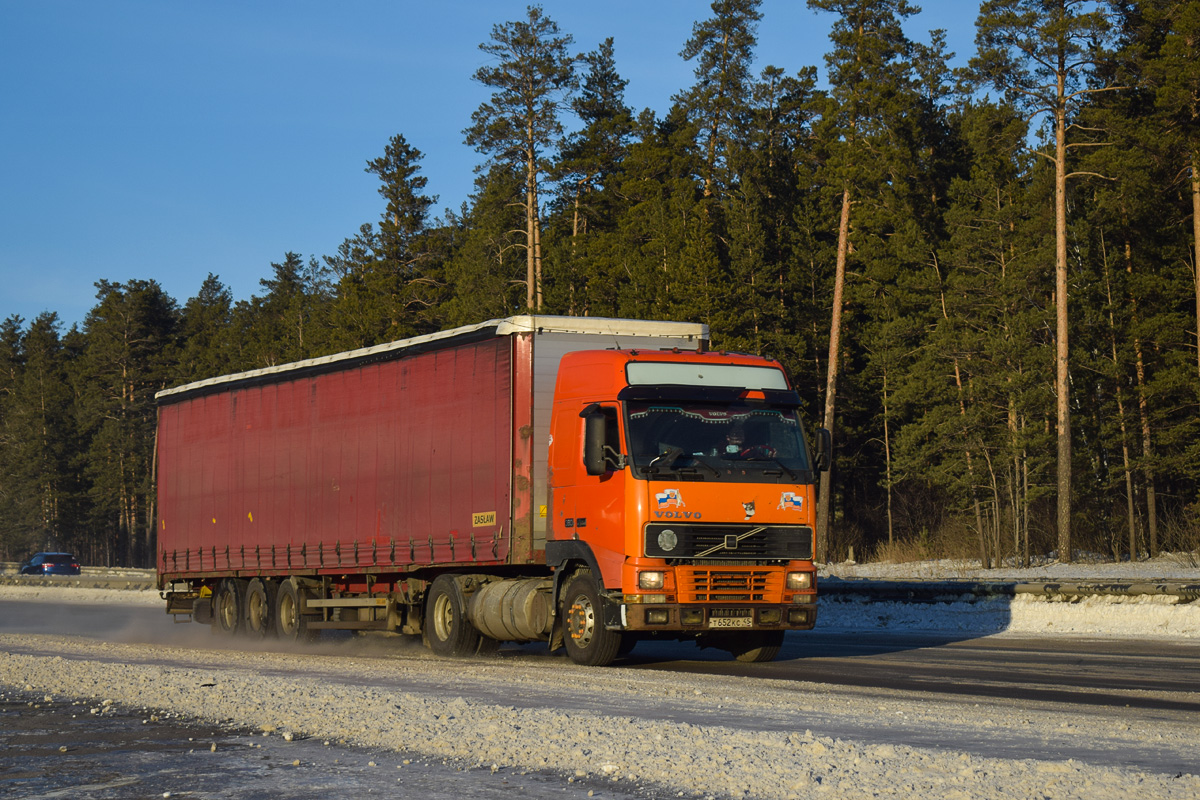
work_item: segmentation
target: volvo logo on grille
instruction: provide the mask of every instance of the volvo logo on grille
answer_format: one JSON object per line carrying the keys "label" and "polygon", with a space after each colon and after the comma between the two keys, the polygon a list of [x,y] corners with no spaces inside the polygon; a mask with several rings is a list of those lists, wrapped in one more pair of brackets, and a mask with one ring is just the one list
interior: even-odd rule
{"label": "volvo logo on grille", "polygon": [[725,541],[724,548],[731,550],[737,549],[739,538],[737,535],[727,535],[724,537]]}

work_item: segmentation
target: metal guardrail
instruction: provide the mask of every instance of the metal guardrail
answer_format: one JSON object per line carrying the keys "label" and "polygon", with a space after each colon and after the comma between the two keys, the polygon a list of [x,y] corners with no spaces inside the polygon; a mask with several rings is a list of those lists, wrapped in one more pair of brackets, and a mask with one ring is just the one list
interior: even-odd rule
{"label": "metal guardrail", "polygon": [[1016,596],[1020,594],[1047,597],[1079,598],[1093,596],[1173,596],[1189,601],[1200,599],[1200,583],[1179,581],[993,581],[947,580],[929,581],[825,578],[819,580],[818,594],[822,596],[852,595],[892,601],[929,603],[958,601],[964,599],[984,599]]}

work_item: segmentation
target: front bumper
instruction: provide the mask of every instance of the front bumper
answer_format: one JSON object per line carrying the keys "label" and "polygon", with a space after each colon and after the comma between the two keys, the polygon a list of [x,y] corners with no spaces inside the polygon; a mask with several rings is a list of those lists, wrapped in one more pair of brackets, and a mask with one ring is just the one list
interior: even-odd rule
{"label": "front bumper", "polygon": [[613,613],[605,622],[609,629],[643,632],[659,631],[698,633],[779,630],[810,630],[815,626],[817,615],[817,604],[727,604],[615,603],[609,606]]}

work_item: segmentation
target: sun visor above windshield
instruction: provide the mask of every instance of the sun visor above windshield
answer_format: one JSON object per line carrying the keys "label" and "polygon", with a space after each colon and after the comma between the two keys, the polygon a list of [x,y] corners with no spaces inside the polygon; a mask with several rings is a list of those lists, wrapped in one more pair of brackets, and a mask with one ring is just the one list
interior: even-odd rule
{"label": "sun visor above windshield", "polygon": [[790,389],[780,390],[761,390],[763,397],[761,401],[745,398],[746,390],[739,387],[703,386],[672,384],[661,385],[637,385],[626,387],[618,393],[618,400],[655,400],[698,401],[724,403],[764,403],[771,406],[795,408],[801,405],[798,393]]}
{"label": "sun visor above windshield", "polygon": [[683,362],[666,362],[634,361],[625,366],[629,386],[668,384],[707,387],[723,387],[756,390],[789,390],[784,373],[779,368],[762,366]]}

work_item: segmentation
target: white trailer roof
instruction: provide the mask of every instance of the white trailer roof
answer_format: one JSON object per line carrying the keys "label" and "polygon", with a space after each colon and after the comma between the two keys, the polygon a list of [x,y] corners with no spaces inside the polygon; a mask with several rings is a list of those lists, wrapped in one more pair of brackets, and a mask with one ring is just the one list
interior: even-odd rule
{"label": "white trailer roof", "polygon": [[[339,362],[363,359],[389,354],[400,355],[404,350],[427,346],[438,342],[476,334],[483,335],[490,329],[495,337],[534,332],[585,334],[599,336],[631,336],[690,342],[695,346],[709,338],[708,325],[696,323],[618,319],[608,318],[529,315],[520,315],[476,324],[317,358],[211,378],[160,391],[155,396],[160,399],[230,383],[282,375],[290,372],[333,366]],[[614,337],[613,346],[619,346]]]}

